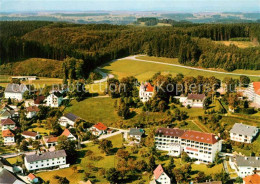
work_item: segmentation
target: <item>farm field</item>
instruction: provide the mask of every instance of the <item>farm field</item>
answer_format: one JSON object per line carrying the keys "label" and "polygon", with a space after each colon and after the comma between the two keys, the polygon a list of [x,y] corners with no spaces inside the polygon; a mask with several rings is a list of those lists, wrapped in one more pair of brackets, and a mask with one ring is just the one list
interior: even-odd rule
{"label": "farm field", "polygon": [[[201,75],[207,77],[214,76],[222,80],[226,77],[240,78],[239,77],[238,75],[232,75],[219,73],[215,73],[203,71],[201,71],[175,66],[164,65],[156,63],[151,63],[128,59],[122,59],[113,62],[107,63],[107,64],[103,66],[102,71],[114,74],[117,78],[121,79],[121,78],[129,76],[135,76],[139,81],[140,82],[145,81],[151,78],[155,73],[160,72],[163,74],[170,74],[174,76],[178,74],[179,73],[181,73],[186,76],[195,76]],[[152,61],[162,62],[165,59],[155,59],[155,57],[151,58]],[[169,62],[175,62],[174,65],[177,62],[176,59],[168,59],[166,63]],[[260,77],[250,77],[252,81],[253,80],[256,81],[260,80]],[[147,61],[147,56],[144,60],[146,59]],[[258,72],[256,75],[259,74]],[[252,71],[255,72],[254,75],[256,71]],[[251,71],[246,71],[249,72]],[[239,72],[234,72],[237,73]]]}
{"label": "farm field", "polygon": [[219,44],[223,44],[227,46],[234,45],[240,48],[245,48],[258,46],[256,44],[250,41],[214,41],[214,42]]}

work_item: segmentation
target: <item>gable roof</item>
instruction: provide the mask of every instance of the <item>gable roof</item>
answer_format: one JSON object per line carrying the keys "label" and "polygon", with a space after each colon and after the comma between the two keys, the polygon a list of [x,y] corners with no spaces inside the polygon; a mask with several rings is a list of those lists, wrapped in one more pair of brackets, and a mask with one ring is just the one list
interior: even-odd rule
{"label": "gable roof", "polygon": [[253,84],[254,90],[256,94],[260,95],[260,82],[253,82]]}
{"label": "gable roof", "polygon": [[153,92],[154,91],[154,87],[149,83],[146,83],[145,86],[145,91],[148,92]]}
{"label": "gable roof", "polygon": [[36,178],[36,176],[32,173],[31,172],[28,176],[29,179],[32,180]]}
{"label": "gable roof", "polygon": [[65,150],[59,150],[51,152],[46,152],[41,154],[27,155],[25,157],[28,162],[32,162],[44,160],[56,158],[62,157],[66,157],[67,156]]}
{"label": "gable roof", "polygon": [[5,137],[14,137],[14,135],[9,129],[7,130],[3,130],[2,132],[2,136]]}
{"label": "gable roof", "polygon": [[240,134],[248,136],[250,136],[254,135],[255,131],[259,129],[258,128],[254,126],[247,125],[240,123],[235,123],[230,131],[232,133]]}
{"label": "gable roof", "polygon": [[63,116],[70,120],[75,122],[79,117],[75,115],[72,113],[67,113]]}
{"label": "gable roof", "polygon": [[5,91],[5,92],[18,93],[23,93],[23,92],[28,90],[27,86],[24,84],[19,84],[9,83],[6,88]]}
{"label": "gable roof", "polygon": [[35,100],[34,98],[34,104],[40,104],[44,101],[45,97],[42,95],[38,96],[37,96]]}
{"label": "gable roof", "polygon": [[185,130],[183,130],[176,128],[159,128],[158,130],[157,128],[156,134],[162,134],[166,136],[176,137],[180,137],[184,134]]}
{"label": "gable roof", "polygon": [[38,135],[36,132],[29,131],[25,131],[21,133],[22,135],[34,137]]}
{"label": "gable roof", "polygon": [[259,167],[260,165],[260,157],[248,157],[240,156],[236,156],[234,157],[233,158],[233,159],[236,163],[238,167],[243,167],[243,166],[247,167],[248,166],[255,167]]}
{"label": "gable roof", "polygon": [[180,137],[183,139],[194,141],[205,143],[211,144],[215,144],[217,141],[218,143],[218,141],[215,135],[211,133],[207,133],[191,130],[186,130],[182,136]]}
{"label": "gable roof", "polygon": [[107,128],[108,127],[104,125],[104,124],[100,122],[96,124],[93,126],[99,130],[106,130]]}
{"label": "gable roof", "polygon": [[66,136],[67,137],[72,133],[67,129],[65,129],[61,135],[62,136]]}
{"label": "gable roof", "polygon": [[140,136],[144,134],[144,130],[139,128],[131,128],[129,134],[132,135],[140,135]]}
{"label": "gable roof", "polygon": [[46,143],[50,143],[57,142],[58,141],[58,137],[50,136],[46,136],[43,138]]}
{"label": "gable roof", "polygon": [[16,124],[12,119],[9,118],[1,120],[1,124],[2,126],[5,125],[15,125]]}
{"label": "gable roof", "polygon": [[254,175],[245,176],[247,177],[243,178],[243,180],[245,183],[246,184],[260,184],[260,176],[257,174],[252,174]]}
{"label": "gable roof", "polygon": [[187,96],[188,99],[197,100],[202,100],[206,98],[207,97],[203,94],[188,94],[188,98]]}
{"label": "gable roof", "polygon": [[36,106],[31,106],[26,108],[27,112],[39,112],[41,110]]}
{"label": "gable roof", "polygon": [[164,171],[162,166],[160,165],[162,164],[158,165],[156,169],[153,171],[155,179],[155,180],[159,179],[159,178],[162,174]]}
{"label": "gable roof", "polygon": [[0,170],[0,183],[2,184],[6,184],[21,183],[19,184],[23,183],[25,184],[25,182],[14,174],[7,170],[8,169],[2,168],[4,169]]}
{"label": "gable roof", "polygon": [[93,183],[89,180],[85,183],[87,184],[91,184]]}

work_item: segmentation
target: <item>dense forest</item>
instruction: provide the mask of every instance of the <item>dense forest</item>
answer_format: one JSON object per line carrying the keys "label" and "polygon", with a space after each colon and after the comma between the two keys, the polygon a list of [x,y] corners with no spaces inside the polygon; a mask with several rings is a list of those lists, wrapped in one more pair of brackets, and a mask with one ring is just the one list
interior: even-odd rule
{"label": "dense forest", "polygon": [[4,64],[28,58],[36,57],[59,60],[63,60],[68,57],[72,57],[83,60],[82,67],[85,71],[83,77],[87,77],[90,72],[96,67],[110,60],[130,55],[144,53],[152,56],[171,57],[169,58],[178,57],[180,63],[193,66],[200,66],[208,68],[222,68],[228,71],[239,69],[249,69],[260,70],[260,47],[254,47],[242,49],[233,45],[229,46],[214,43],[213,41],[221,41],[239,38],[251,39],[253,41],[258,43],[260,39],[260,24],[184,24],[176,26],[158,27],[148,27],[126,26],[103,24],[90,24],[86,25],[62,23],[40,22],[35,21],[31,22],[13,22],[0,22],[1,31],[0,36],[1,40],[0,45],[0,64]]}

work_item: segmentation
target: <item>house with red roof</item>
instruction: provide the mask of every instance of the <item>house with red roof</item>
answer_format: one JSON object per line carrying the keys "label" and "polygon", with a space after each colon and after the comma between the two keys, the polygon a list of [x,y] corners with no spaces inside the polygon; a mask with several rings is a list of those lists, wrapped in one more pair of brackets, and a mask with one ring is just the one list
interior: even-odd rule
{"label": "house with red roof", "polygon": [[4,139],[4,144],[7,145],[14,144],[15,142],[15,137],[14,133],[10,130],[9,129],[7,130],[3,130],[2,132],[2,136]]}
{"label": "house with red roof", "polygon": [[38,179],[33,173],[29,173],[28,177],[27,175],[28,180],[32,183],[38,183],[39,180]]}
{"label": "house with red roof", "polygon": [[102,135],[103,134],[107,133],[108,127],[102,123],[100,122],[96,124],[90,128],[89,127],[89,131],[91,131],[93,135],[98,136]]}
{"label": "house with red roof", "polygon": [[147,82],[147,83],[142,84],[140,87],[139,93],[139,97],[142,102],[146,102],[150,100],[153,96],[154,92],[154,88],[151,84]]}
{"label": "house with red roof", "polygon": [[260,175],[256,174],[252,174],[254,175],[245,176],[247,177],[243,178],[243,184],[260,184]]}
{"label": "house with red roof", "polygon": [[41,110],[36,106],[28,106],[30,107],[26,107],[26,117],[28,118],[32,118],[37,115],[37,113]]}
{"label": "house with red roof", "polygon": [[259,108],[260,108],[260,82],[252,82],[249,86],[244,92],[243,94],[247,97],[249,101],[251,101],[253,106]]}
{"label": "house with red roof", "polygon": [[43,143],[49,148],[57,145],[58,143],[58,137],[52,136],[47,136],[43,137]]}
{"label": "house with red roof", "polygon": [[36,140],[40,138],[40,136],[37,132],[27,131],[23,131],[21,134],[21,136],[25,138],[25,139],[29,139]]}
{"label": "house with red roof", "polygon": [[68,140],[76,140],[76,137],[68,130],[70,129],[65,129],[61,135],[62,136],[66,136]]}
{"label": "house with red roof", "polygon": [[16,126],[16,124],[12,119],[8,118],[6,119],[2,119],[1,122],[2,132],[4,130],[8,130],[9,129],[14,130]]}
{"label": "house with red roof", "polygon": [[165,172],[161,164],[159,165],[158,165],[156,169],[153,171],[153,175],[154,179],[157,183],[167,184],[171,184],[171,182],[170,178]]}
{"label": "house with red roof", "polygon": [[179,156],[182,152],[186,152],[189,156],[191,158],[196,159],[201,162],[207,162],[205,163],[214,162],[215,156],[217,152],[221,151],[222,145],[222,141],[215,135],[211,133],[208,133],[191,130],[181,130],[177,128],[160,128],[156,130],[155,140],[155,144],[157,149],[167,151],[169,152],[168,155],[173,156]]}

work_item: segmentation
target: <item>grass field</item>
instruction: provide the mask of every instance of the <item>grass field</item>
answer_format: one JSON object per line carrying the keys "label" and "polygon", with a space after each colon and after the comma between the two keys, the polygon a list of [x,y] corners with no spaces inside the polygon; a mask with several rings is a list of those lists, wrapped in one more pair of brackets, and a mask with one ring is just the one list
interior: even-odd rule
{"label": "grass field", "polygon": [[214,41],[214,42],[219,44],[223,44],[227,46],[234,45],[240,48],[245,48],[258,46],[252,42],[248,41]]}
{"label": "grass field", "polygon": [[[195,70],[185,68],[174,66],[163,65],[155,63],[150,63],[139,61],[127,59],[122,59],[124,60],[118,60],[114,62],[111,62],[103,66],[103,71],[107,73],[111,73],[115,75],[116,77],[120,79],[124,77],[130,76],[134,76],[140,81],[138,82],[146,81],[152,77],[155,73],[160,72],[163,74],[171,74],[174,76],[178,74],[179,73],[181,73],[187,76],[192,76],[197,77],[195,76],[201,75],[207,77],[214,76],[218,78],[223,80],[226,76],[227,77],[239,78],[239,76],[235,75],[222,74]],[[159,58],[152,57],[151,60],[156,61],[162,62],[166,58]],[[166,59],[166,62],[175,62],[176,64],[177,60],[175,59]],[[250,76],[251,80],[258,81],[260,77],[251,77]],[[143,58],[141,59],[147,59],[147,57]],[[233,73],[238,73],[237,71]],[[255,72],[257,71],[252,71]]]}

